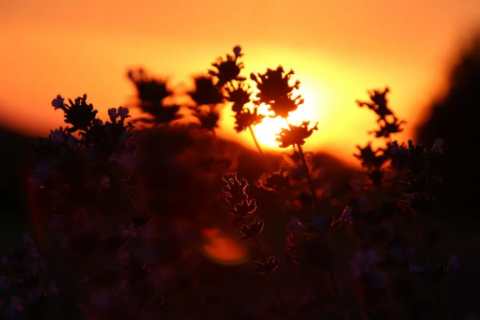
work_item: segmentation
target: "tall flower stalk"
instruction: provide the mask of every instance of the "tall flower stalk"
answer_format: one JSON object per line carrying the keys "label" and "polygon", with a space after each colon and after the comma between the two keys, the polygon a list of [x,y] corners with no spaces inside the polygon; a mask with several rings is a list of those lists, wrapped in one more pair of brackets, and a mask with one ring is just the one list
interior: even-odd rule
{"label": "tall flower stalk", "polygon": [[440,306],[440,296],[438,282],[447,275],[450,270],[458,267],[458,260],[457,256],[452,256],[447,264],[434,265],[433,246],[438,236],[429,226],[427,222],[427,215],[432,215],[443,179],[431,173],[430,166],[431,158],[442,152],[443,139],[437,139],[434,143],[433,147],[429,149],[422,143],[415,144],[410,140],[407,145],[399,145],[397,141],[391,142],[391,135],[404,131],[401,126],[406,121],[400,121],[388,105],[388,100],[386,96],[390,91],[388,87],[382,91],[376,90],[369,92],[370,102],[356,101],[360,108],[365,106],[375,112],[378,117],[377,121],[379,129],[371,132],[377,138],[385,138],[386,147],[373,150],[370,143],[364,148],[357,146],[360,152],[356,157],[361,161],[373,186],[379,191],[384,186],[385,164],[388,163],[395,172],[396,179],[402,188],[402,199],[399,204],[408,212],[421,216],[421,222],[426,241],[428,266],[420,267],[414,264],[410,264],[410,273],[418,275],[432,282],[434,291],[436,304]]}
{"label": "tall flower stalk", "polygon": [[[318,130],[318,123],[313,127],[309,129],[309,121],[304,121],[301,125],[297,126],[289,124],[287,129],[283,127],[276,140],[280,143],[280,148],[286,148],[292,146],[298,148],[306,174],[309,185],[312,198],[317,214],[321,214],[320,208],[317,200],[315,188],[312,180],[303,150],[302,145],[304,145],[306,139],[312,135],[313,131]],[[332,264],[329,262],[329,276],[335,298],[338,304],[340,303],[338,288],[335,277]],[[343,216],[337,221],[340,222],[344,220]],[[332,226],[336,223],[334,220]]]}
{"label": "tall flower stalk", "polygon": [[230,207],[231,214],[243,220],[245,222],[239,226],[241,234],[240,239],[245,240],[253,239],[262,261],[253,261],[252,266],[257,273],[266,275],[270,282],[280,305],[284,311],[286,319],[293,320],[282,298],[275,282],[272,274],[278,267],[279,263],[279,259],[273,255],[267,258],[262,249],[257,236],[262,233],[265,223],[259,216],[255,216],[252,221],[249,216],[255,212],[257,208],[255,199],[250,199],[246,191],[249,183],[244,179],[238,179],[236,172],[229,174],[224,174],[223,179],[225,183],[223,190],[227,201]]}

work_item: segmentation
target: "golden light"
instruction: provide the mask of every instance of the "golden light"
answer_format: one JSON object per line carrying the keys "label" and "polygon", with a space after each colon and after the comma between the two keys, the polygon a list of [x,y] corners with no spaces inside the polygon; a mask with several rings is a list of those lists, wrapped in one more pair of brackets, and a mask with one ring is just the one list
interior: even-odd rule
{"label": "golden light", "polygon": [[[310,83],[307,81],[303,81],[300,90],[293,95],[301,94],[305,102],[301,105],[293,112],[291,112],[287,120],[284,119],[279,117],[273,118],[265,118],[261,123],[254,127],[254,131],[259,142],[263,146],[270,149],[278,149],[279,144],[276,140],[276,134],[280,132],[282,128],[287,128],[287,121],[289,124],[298,125],[305,121],[309,121],[313,125],[318,121],[320,126],[328,112],[328,99],[326,94],[319,89],[313,91],[313,87],[317,82]],[[268,111],[268,107],[267,105],[262,104],[259,108],[259,113],[266,115],[273,114]]]}
{"label": "golden light", "polygon": [[237,265],[245,263],[249,258],[249,252],[247,247],[241,242],[235,238],[225,235],[217,228],[208,228],[202,230],[202,235],[204,238],[204,243],[202,249],[204,255],[215,263],[227,265]]}

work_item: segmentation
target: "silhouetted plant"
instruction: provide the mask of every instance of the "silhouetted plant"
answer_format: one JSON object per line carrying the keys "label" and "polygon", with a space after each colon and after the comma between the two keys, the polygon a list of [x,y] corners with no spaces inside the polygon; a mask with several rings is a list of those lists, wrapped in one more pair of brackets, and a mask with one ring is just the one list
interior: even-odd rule
{"label": "silhouetted plant", "polygon": [[243,63],[237,61],[242,55],[240,46],[236,46],[233,48],[234,56],[227,54],[225,61],[220,56],[215,63],[212,63],[212,66],[216,68],[218,71],[210,70],[209,74],[217,78],[218,80],[216,84],[217,87],[222,87],[228,83],[234,81],[243,81],[247,79],[240,76],[241,69],[243,69]]}
{"label": "silhouetted plant", "polygon": [[156,79],[147,75],[146,71],[141,68],[137,69],[133,69],[128,71],[127,75],[130,81],[132,81],[137,91],[137,97],[139,100],[138,106],[142,112],[151,116],[153,118],[141,118],[136,120],[146,123],[152,123],[157,125],[162,124],[168,124],[182,117],[178,113],[180,106],[176,105],[166,105],[164,101],[167,98],[171,97],[174,93],[167,87],[167,81],[163,79]]}
{"label": "silhouetted plant", "polygon": [[84,96],[76,98],[75,101],[69,100],[70,106],[64,103],[64,99],[59,95],[52,102],[52,106],[56,109],[54,110],[60,109],[64,110],[65,122],[73,126],[66,129],[70,133],[80,130],[83,130],[90,125],[95,118],[98,110],[94,110],[92,104],[87,104],[86,100],[87,96],[85,93]]}
{"label": "silhouetted plant", "polygon": [[264,221],[257,216],[252,221],[247,217],[257,210],[256,201],[253,199],[249,199],[246,189],[248,186],[248,182],[244,179],[239,180],[236,173],[232,173],[230,174],[224,174],[223,179],[226,185],[224,186],[223,191],[230,207],[231,214],[242,217],[244,219],[244,223],[240,225],[241,236],[239,237],[243,240],[253,239],[256,245],[262,261],[253,261],[252,264],[253,268],[257,273],[267,275],[275,291],[280,304],[284,310],[287,318],[292,319],[283,301],[272,276],[273,271],[275,271],[279,264],[279,260],[276,256],[271,256],[267,259],[260,246],[257,236],[263,231],[264,225]]}
{"label": "silhouetted plant", "polygon": [[40,320],[45,319],[51,319],[55,311],[55,302],[58,291],[57,285],[53,282],[47,283],[45,278],[46,270],[45,265],[40,256],[33,241],[29,236],[25,235],[23,245],[13,249],[3,258],[0,268],[0,319],[36,319]]}
{"label": "silhouetted plant", "polygon": [[[52,101],[53,107],[64,110],[67,127],[61,127],[35,142],[32,148],[33,171],[31,182],[46,197],[46,211],[54,213],[52,225],[57,242],[64,251],[65,259],[76,259],[82,272],[86,298],[80,306],[87,319],[224,318],[241,319],[274,317],[282,313],[291,319],[290,311],[300,318],[343,319],[401,319],[415,316],[413,280],[404,276],[410,263],[410,272],[431,281],[435,285],[458,267],[458,257],[452,255],[449,263],[433,264],[432,247],[440,234],[423,221],[430,263],[425,266],[411,264],[415,246],[410,244],[399,220],[409,214],[424,217],[434,212],[442,180],[434,175],[431,165],[434,155],[443,152],[441,138],[428,148],[423,143],[404,145],[392,140],[393,135],[402,131],[404,122],[398,118],[388,104],[388,89],[369,92],[371,102],[356,102],[376,112],[379,129],[371,133],[385,144],[375,148],[369,143],[356,154],[368,178],[366,184],[349,174],[329,173],[318,153],[304,152],[303,146],[317,128],[306,121],[298,125],[288,124],[287,116],[304,102],[294,91],[299,89],[300,81],[290,84],[293,71],[286,73],[281,66],[250,77],[259,91],[252,101],[250,87],[241,73],[244,67],[241,47],[235,46],[231,54],[214,62],[208,76],[194,77],[195,88],[187,93],[194,103],[188,107],[201,124],[171,123],[180,118],[178,105],[166,103],[175,96],[165,79],[150,77],[143,69],[129,70],[128,77],[137,90],[137,107],[150,117],[131,120],[128,108],[108,109],[108,121],[99,120],[92,104],[87,104],[85,95],[66,105],[61,95]],[[252,262],[253,270],[270,280],[281,308],[269,307],[269,297],[263,293],[251,274],[244,273],[247,281],[228,280],[244,272],[240,267],[225,268],[210,262],[216,259],[210,250],[217,243],[228,243],[222,235],[230,232],[232,219],[239,230],[239,239],[254,241],[261,259]],[[284,154],[278,163],[275,157],[266,157],[252,129],[266,117],[257,112],[262,104],[267,104],[274,115],[284,118],[288,125],[276,135],[280,149],[293,148],[293,153]],[[219,125],[219,110],[226,102],[231,103],[237,133],[249,129],[263,161],[234,144],[211,136]],[[263,244],[283,246],[284,239],[293,264],[285,263],[278,269],[281,255],[268,257]],[[0,312],[25,307],[16,299],[4,299],[2,295],[6,282],[0,276]],[[247,192],[247,180],[238,178],[235,170],[256,181],[258,189]],[[278,220],[280,208],[266,191],[275,191],[288,223]],[[134,129],[132,121],[155,125]],[[265,209],[261,217],[254,215],[257,210],[257,201]],[[226,197],[232,218],[223,215]],[[286,290],[284,295],[279,293],[274,275]],[[265,219],[276,219],[265,231]],[[260,243],[259,236],[278,238]],[[255,288],[246,294],[243,285]],[[249,261],[248,252],[238,260]],[[299,274],[292,271],[301,267]]]}
{"label": "silhouetted plant", "polygon": [[[375,132],[376,138],[386,138],[386,146],[373,150],[370,143],[364,148],[357,146],[360,152],[356,157],[362,161],[362,166],[367,170],[367,174],[373,185],[380,191],[387,182],[392,185],[401,187],[403,194],[399,194],[399,203],[401,208],[414,214],[419,214],[423,220],[424,235],[427,245],[429,264],[423,268],[410,263],[410,272],[418,274],[434,283],[437,303],[439,303],[439,291],[437,283],[444,275],[448,268],[442,265],[434,266],[432,250],[433,245],[438,238],[438,234],[429,228],[427,224],[426,216],[433,213],[435,202],[438,198],[442,179],[432,173],[430,169],[431,158],[438,153],[443,153],[442,145],[443,139],[437,139],[431,149],[427,149],[423,143],[414,144],[411,140],[407,145],[399,145],[397,141],[390,142],[390,135],[401,132],[400,126],[405,121],[399,121],[392,110],[387,106],[388,102],[386,95],[390,90],[387,88],[382,92],[375,90],[370,95],[372,102],[357,102],[360,107],[367,106],[379,116],[377,121],[381,128]],[[452,264],[455,265],[458,260],[455,255]],[[388,173],[390,179],[384,179]]]}
{"label": "silhouetted plant", "polygon": [[252,113],[250,109],[243,110],[235,115],[236,122],[236,126],[235,129],[237,132],[241,132],[246,130],[247,128],[251,130],[252,126],[254,126],[262,122],[262,121],[265,116],[257,113],[258,112],[258,108],[254,108],[254,110]]}
{"label": "silhouetted plant", "polygon": [[258,105],[264,103],[270,106],[270,110],[274,112],[274,117],[279,116],[283,118],[287,118],[290,112],[295,111],[304,101],[299,94],[293,98],[293,90],[299,88],[300,84],[298,80],[292,85],[289,84],[289,80],[294,73],[292,70],[284,75],[285,71],[280,65],[276,70],[269,69],[263,74],[258,73],[258,75],[252,73],[250,77],[256,84],[259,91],[256,95],[257,99],[253,102]]}
{"label": "silhouetted plant", "polygon": [[310,121],[304,121],[300,126],[288,125],[289,128],[282,128],[280,133],[278,135],[276,141],[280,143],[279,147],[284,148],[297,145],[300,151],[302,145],[304,145],[306,139],[312,135],[313,131],[318,130],[317,126],[318,122],[312,129],[308,128]]}
{"label": "silhouetted plant", "polygon": [[251,93],[249,90],[250,88],[245,86],[243,82],[239,82],[236,87],[234,84],[225,88],[227,95],[225,97],[227,101],[232,102],[232,111],[236,113],[240,113],[244,108],[245,105],[250,102]]}
{"label": "silhouetted plant", "polygon": [[220,89],[213,83],[213,79],[209,77],[202,76],[194,78],[195,82],[195,90],[187,93],[195,103],[195,106],[188,107],[193,111],[194,116],[199,119],[202,128],[214,132],[214,129],[218,127],[219,114],[215,107],[224,101],[224,97]]}

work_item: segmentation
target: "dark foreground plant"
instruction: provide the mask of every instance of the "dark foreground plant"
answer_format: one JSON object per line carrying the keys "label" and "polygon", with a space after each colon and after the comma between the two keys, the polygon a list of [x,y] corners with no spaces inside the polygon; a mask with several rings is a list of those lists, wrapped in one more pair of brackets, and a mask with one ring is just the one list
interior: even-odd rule
{"label": "dark foreground plant", "polygon": [[448,264],[441,264],[435,265],[432,250],[439,237],[438,231],[429,227],[427,221],[428,217],[434,215],[436,205],[438,201],[443,180],[432,171],[430,165],[435,156],[442,153],[443,140],[438,138],[430,149],[423,142],[416,144],[409,140],[408,145],[400,144],[396,141],[391,142],[391,135],[402,131],[401,125],[406,122],[399,121],[394,112],[390,109],[386,95],[390,90],[386,88],[383,92],[376,90],[370,93],[371,102],[357,102],[360,107],[366,106],[378,115],[378,123],[381,129],[370,133],[375,133],[375,138],[385,138],[385,146],[374,150],[370,143],[364,148],[358,147],[360,154],[355,155],[362,163],[371,182],[368,186],[376,189],[377,196],[386,190],[392,195],[396,195],[395,198],[403,215],[410,213],[415,217],[420,216],[423,231],[422,235],[427,247],[428,264],[423,267],[410,263],[409,272],[420,276],[433,283],[437,307],[440,311],[440,296],[438,284],[450,271],[458,267],[458,257],[452,256]]}
{"label": "dark foreground plant", "polygon": [[[458,266],[458,257],[452,256],[447,264],[435,264],[433,246],[438,234],[427,223],[427,218],[435,213],[441,180],[434,175],[430,162],[442,149],[442,141],[438,139],[432,147],[411,142],[406,146],[393,141],[392,137],[403,130],[404,121],[398,118],[388,104],[387,89],[370,93],[371,102],[358,102],[376,113],[379,128],[371,133],[384,144],[376,149],[371,143],[359,148],[358,158],[367,175],[364,183],[355,172],[329,172],[324,158],[302,147],[318,128],[305,121],[299,125],[288,124],[288,115],[299,108],[303,101],[294,91],[300,89],[300,82],[289,83],[294,71],[285,73],[282,66],[250,77],[259,92],[254,93],[243,75],[242,49],[237,45],[225,58],[218,58],[207,74],[194,77],[195,87],[187,92],[193,103],[181,105],[173,101],[176,97],[163,78],[151,78],[143,69],[131,70],[128,75],[137,92],[136,106],[146,117],[131,120],[129,110],[123,107],[108,109],[107,121],[102,121],[85,94],[66,105],[60,95],[51,103],[65,113],[65,125],[35,142],[32,149],[32,184],[45,201],[45,211],[54,214],[51,224],[64,259],[73,259],[79,266],[83,299],[80,305],[85,318],[94,320],[127,319],[215,319],[278,318],[280,312],[288,318],[311,319],[427,319],[431,314],[420,313],[412,278],[406,276],[408,270],[432,282],[438,294],[438,282]],[[240,267],[225,267],[217,264],[240,264],[249,260],[249,252],[240,241],[228,244],[231,221],[224,214],[225,196],[242,240],[252,240],[260,258],[252,263],[255,272],[267,276],[273,288],[281,310],[269,307],[269,297],[262,294],[262,285]],[[257,112],[260,104],[267,104],[275,117],[284,117],[288,126],[276,135],[281,149],[294,149],[279,159],[272,154],[267,159],[252,129],[266,117]],[[215,136],[223,107],[231,103],[237,133],[249,130],[262,158],[247,152],[238,146]],[[425,218],[423,226],[427,247],[428,265],[413,264],[416,245],[402,219],[410,215]],[[197,122],[189,124],[176,121],[182,108],[191,110]],[[18,300],[1,298],[0,310],[19,310]],[[258,179],[257,188],[247,192],[247,181],[227,172],[240,172],[251,181]],[[287,259],[277,271],[285,242]],[[267,257],[264,243],[279,254]],[[258,203],[262,203],[262,218],[254,215]],[[135,129],[131,123],[138,121],[149,126]],[[280,214],[282,209],[288,219],[287,228]],[[275,191],[280,201],[270,197],[268,191]],[[273,219],[265,232],[265,219]],[[281,295],[277,286],[286,289]]]}
{"label": "dark foreground plant", "polygon": [[255,243],[262,261],[253,261],[252,265],[255,271],[268,277],[287,318],[292,319],[276,285],[272,273],[278,268],[279,260],[276,256],[271,256],[267,259],[262,249],[257,237],[264,230],[264,220],[255,215],[253,221],[248,217],[253,214],[257,208],[255,199],[250,199],[246,191],[248,183],[245,179],[238,179],[236,172],[229,174],[224,174],[223,179],[225,183],[223,191],[230,207],[231,214],[242,219],[243,223],[239,226],[241,234],[240,239],[244,240],[253,239]]}
{"label": "dark foreground plant", "polygon": [[13,249],[5,256],[1,259],[0,274],[0,319],[24,320],[36,319],[41,320],[52,319],[55,311],[55,302],[58,292],[58,288],[54,282],[49,282],[45,279],[46,271],[45,265],[41,258],[33,241],[29,236],[25,235],[23,245]]}

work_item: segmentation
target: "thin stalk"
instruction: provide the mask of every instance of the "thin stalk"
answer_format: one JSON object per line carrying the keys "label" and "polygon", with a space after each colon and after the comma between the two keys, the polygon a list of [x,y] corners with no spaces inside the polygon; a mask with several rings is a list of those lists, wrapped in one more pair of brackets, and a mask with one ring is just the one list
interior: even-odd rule
{"label": "thin stalk", "polygon": [[306,159],[302,148],[299,144],[298,146],[297,144],[299,152],[301,156],[302,162],[304,166],[307,176],[308,184],[309,182],[310,191],[314,201],[315,208],[318,214],[320,214],[320,210],[316,196],[315,188],[314,187],[309,171],[306,161]]}
{"label": "thin stalk", "polygon": [[[290,320],[294,320],[293,319],[289,313],[287,308],[282,298],[275,282],[273,278],[272,274],[268,273],[267,276],[269,279],[274,290],[280,305],[284,311],[286,318]],[[253,238],[255,242],[258,251],[264,264],[266,264],[267,260],[258,240],[257,236],[254,236]],[[247,224],[250,224],[246,216],[245,218],[244,218]]]}
{"label": "thin stalk", "polygon": [[[290,128],[290,126],[289,122],[287,118],[284,118],[286,122],[288,128],[289,126]],[[294,154],[296,150],[295,149],[295,145],[292,145],[293,150]]]}
{"label": "thin stalk", "polygon": [[[321,214],[316,195],[315,188],[312,181],[306,161],[306,160],[302,147],[299,145],[297,145],[307,176],[307,179],[309,184],[312,197],[313,197],[315,208],[318,214]],[[332,287],[338,306],[340,306],[340,300],[339,295],[338,288],[334,274],[334,271],[332,266],[330,262],[329,265],[329,274],[330,280]],[[327,246],[328,244],[328,238],[327,241]]]}
{"label": "thin stalk", "polygon": [[[249,130],[251,134],[253,140],[259,152],[265,159],[266,165],[267,163],[267,168],[269,172],[273,172],[273,169],[271,164],[268,158],[263,151],[257,139],[253,129],[252,126],[248,126]],[[277,191],[277,192],[284,216],[285,214],[289,220],[290,217],[289,212],[286,203],[285,199],[281,192]]]}
{"label": "thin stalk", "polygon": [[262,155],[263,156],[265,157],[265,155],[262,150],[257,140],[254,132],[251,126],[248,126],[250,132],[254,142],[258,150]]}

